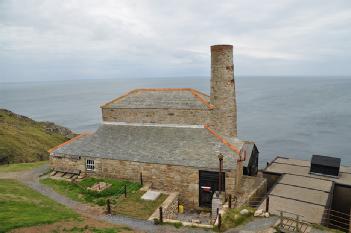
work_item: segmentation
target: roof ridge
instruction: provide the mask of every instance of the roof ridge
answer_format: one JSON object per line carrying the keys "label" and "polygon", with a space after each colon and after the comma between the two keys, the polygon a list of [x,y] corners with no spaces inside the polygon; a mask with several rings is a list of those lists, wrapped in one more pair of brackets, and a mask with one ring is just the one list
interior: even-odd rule
{"label": "roof ridge", "polygon": [[209,96],[195,89],[191,88],[137,88],[125,93],[118,97],[110,101],[105,103],[100,106],[102,108],[114,102],[119,101],[131,94],[136,92],[143,91],[189,91],[198,101],[207,106],[208,109],[213,109],[216,107],[215,106],[211,104],[202,96],[200,95]]}
{"label": "roof ridge", "polygon": [[237,147],[230,143],[216,132],[216,131],[210,128],[208,124],[205,124],[204,127],[205,128],[213,135],[218,139],[225,145],[230,149],[236,153],[239,157],[240,160],[241,158],[241,152]]}
{"label": "roof ridge", "polygon": [[79,140],[77,139],[93,134],[90,132],[82,132],[82,133],[74,137],[69,140],[54,147],[48,150],[48,151],[50,154],[54,151],[64,146],[65,145],[72,143],[74,141]]}
{"label": "roof ridge", "polygon": [[199,95],[199,94],[203,94],[202,93],[194,89],[192,89],[191,92],[197,99],[208,107],[208,109],[214,109],[215,107],[215,106],[209,103],[206,99]]}

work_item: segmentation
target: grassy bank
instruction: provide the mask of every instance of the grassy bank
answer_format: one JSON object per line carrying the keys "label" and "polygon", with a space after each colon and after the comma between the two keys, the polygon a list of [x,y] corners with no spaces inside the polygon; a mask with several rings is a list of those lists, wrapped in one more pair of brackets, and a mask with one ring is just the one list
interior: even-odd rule
{"label": "grassy bank", "polygon": [[5,232],[12,229],[22,227],[26,227],[40,224],[51,223],[64,220],[73,219],[77,219],[78,215],[71,210],[57,203],[35,191],[34,191],[15,180],[0,180],[0,232]]}
{"label": "grassy bank", "polygon": [[29,118],[16,114],[4,109],[0,109],[0,164],[9,162],[13,163],[34,162],[48,159],[48,154],[47,150],[68,140],[74,135],[69,135],[69,130],[55,125],[51,123],[41,122],[37,122]]}
{"label": "grassy bank", "polygon": [[81,216],[79,220],[62,221],[50,224],[44,224],[36,226],[20,228],[15,229],[12,233],[53,233],[94,233],[133,233],[134,231],[128,227],[109,223],[89,218]]}
{"label": "grassy bank", "polygon": [[15,172],[19,171],[30,170],[41,166],[49,162],[47,161],[38,161],[40,162],[26,163],[11,164],[7,165],[0,165],[0,172]]}

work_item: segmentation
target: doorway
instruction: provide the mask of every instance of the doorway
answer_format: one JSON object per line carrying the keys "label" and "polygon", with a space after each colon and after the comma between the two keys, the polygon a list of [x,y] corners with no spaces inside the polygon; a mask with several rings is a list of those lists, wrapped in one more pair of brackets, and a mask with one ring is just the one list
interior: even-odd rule
{"label": "doorway", "polygon": [[[211,208],[212,202],[212,197],[215,192],[215,191],[219,191],[218,183],[219,179],[219,172],[205,171],[200,170],[199,173],[199,205],[200,207]],[[221,191],[225,191],[225,174],[223,171],[221,176],[222,180],[222,186]]]}

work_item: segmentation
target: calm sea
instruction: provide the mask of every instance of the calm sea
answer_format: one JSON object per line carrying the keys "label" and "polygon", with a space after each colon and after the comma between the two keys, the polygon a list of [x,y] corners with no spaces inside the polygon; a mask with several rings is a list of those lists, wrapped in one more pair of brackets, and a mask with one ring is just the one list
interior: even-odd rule
{"label": "calm sea", "polygon": [[[241,139],[256,141],[260,154],[260,164],[263,165],[278,155],[287,156],[303,159],[310,159],[311,154],[331,155],[341,157],[343,164],[351,164],[351,78],[325,77],[236,77],[237,102],[238,106],[238,134]],[[0,108],[6,108],[20,114],[28,116],[36,120],[52,121],[78,132],[87,130],[94,131],[101,122],[100,105],[131,89],[141,87],[191,87],[209,93],[209,77],[176,77],[174,78],[157,78],[73,81],[10,83],[0,83]]]}

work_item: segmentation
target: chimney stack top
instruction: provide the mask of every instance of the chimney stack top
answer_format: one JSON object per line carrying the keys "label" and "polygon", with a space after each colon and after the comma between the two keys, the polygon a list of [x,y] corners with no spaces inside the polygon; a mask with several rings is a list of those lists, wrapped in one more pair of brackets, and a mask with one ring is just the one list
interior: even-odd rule
{"label": "chimney stack top", "polygon": [[233,49],[233,45],[225,44],[220,44],[218,45],[212,45],[211,47],[211,51],[216,50],[232,49]]}

